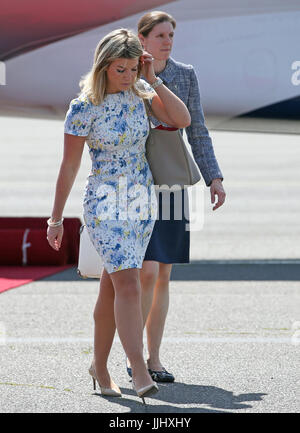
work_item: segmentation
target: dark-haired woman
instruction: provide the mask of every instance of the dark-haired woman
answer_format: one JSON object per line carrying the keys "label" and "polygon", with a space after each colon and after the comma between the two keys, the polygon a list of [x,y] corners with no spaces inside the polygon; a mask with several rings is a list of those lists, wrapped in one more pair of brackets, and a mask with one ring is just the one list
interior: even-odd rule
{"label": "dark-haired woman", "polygon": [[[200,98],[198,80],[193,66],[180,63],[170,57],[176,25],[176,22],[172,16],[164,12],[154,11],[142,16],[138,24],[138,34],[144,49],[154,57],[154,68],[156,76],[162,79],[164,84],[186,104],[191,116],[191,125],[185,129],[195,159],[206,185],[210,187],[211,201],[214,205],[213,210],[217,210],[225,201],[225,192],[222,185],[223,177],[215,156],[211,139],[205,124]],[[175,198],[171,196],[170,209],[171,220],[158,219],[155,224],[146,253],[141,273],[143,317],[147,332],[148,358],[147,362],[149,371],[153,379],[158,382],[174,382],[174,375],[166,370],[160,359],[159,352],[169,305],[169,281],[173,263],[189,263],[190,236],[186,228],[187,219],[175,220],[174,215]],[[151,121],[156,127],[167,129],[171,126],[152,117]],[[165,196],[160,192],[159,202],[160,208]],[[127,372],[131,375],[130,365],[127,363]],[[186,196],[182,193],[183,201]],[[215,196],[219,198],[215,203]]]}

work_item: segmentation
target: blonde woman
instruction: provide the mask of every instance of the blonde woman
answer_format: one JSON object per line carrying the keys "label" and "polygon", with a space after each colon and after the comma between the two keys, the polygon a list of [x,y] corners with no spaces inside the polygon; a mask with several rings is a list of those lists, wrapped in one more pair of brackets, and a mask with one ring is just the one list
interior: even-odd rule
{"label": "blonde woman", "polygon": [[[127,29],[118,29],[105,36],[99,43],[95,51],[92,69],[81,82],[81,94],[71,102],[65,121],[64,153],[56,185],[55,199],[47,233],[48,242],[54,250],[59,250],[63,235],[63,210],[79,168],[85,141],[88,145],[92,164],[91,172],[88,177],[84,199],[84,218],[89,235],[104,264],[104,269],[100,282],[100,290],[94,313],[95,328],[94,339],[94,358],[89,371],[93,379],[94,389],[97,381],[103,395],[121,396],[121,391],[110,377],[107,367],[107,362],[116,328],[127,356],[131,363],[134,389],[142,399],[156,392],[158,388],[150,376],[143,358],[143,348],[142,344],[143,328],[141,305],[141,287],[139,274],[155,220],[149,212],[141,218],[141,210],[134,206],[134,187],[140,186],[150,202],[153,179],[145,155],[145,143],[149,130],[143,99],[149,98],[153,111],[158,118],[177,127],[185,127],[191,122],[186,106],[156,78],[153,68],[152,56],[144,52],[137,36]],[[123,193],[122,208],[112,199]],[[124,218],[124,187],[129,211]],[[150,85],[139,79],[141,72]]]}
{"label": "blonde woman", "polygon": [[[196,161],[207,186],[210,186],[211,203],[215,203],[215,196],[219,197],[213,208],[214,211],[223,204],[225,199],[225,192],[222,185],[223,177],[215,156],[211,139],[205,125],[197,77],[192,65],[186,65],[170,58],[176,26],[176,20],[169,14],[159,11],[153,11],[142,16],[138,23],[138,34],[144,49],[154,57],[154,66],[155,74],[163,80],[165,86],[180,98],[186,104],[191,116],[191,123],[186,129],[188,140],[190,144]],[[183,217],[180,221],[172,217],[176,201],[171,196],[170,207],[171,220],[165,220],[160,217],[156,222],[146,251],[144,264],[141,272],[143,320],[146,325],[149,357],[147,361],[150,374],[155,382],[174,382],[174,374],[165,369],[161,361],[159,352],[169,305],[169,281],[173,263],[189,263],[190,240],[189,231],[185,231],[187,220]],[[155,113],[151,120],[156,127],[163,129],[173,129],[174,125],[156,118]],[[159,201],[159,213],[161,216],[161,205],[165,195],[160,194]],[[182,193],[182,215],[184,215],[184,200],[188,197]],[[132,375],[129,362],[127,368],[128,375]]]}

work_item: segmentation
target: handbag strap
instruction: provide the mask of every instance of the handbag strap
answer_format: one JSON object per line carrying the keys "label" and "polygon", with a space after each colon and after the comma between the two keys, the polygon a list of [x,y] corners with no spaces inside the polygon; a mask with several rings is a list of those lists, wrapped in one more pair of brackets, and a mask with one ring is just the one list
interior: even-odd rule
{"label": "handbag strap", "polygon": [[150,113],[154,114],[153,113],[151,107],[148,100],[146,99],[144,99],[144,103],[146,112],[148,119],[150,130],[153,129],[157,129],[171,131],[176,131],[180,129],[178,128],[170,127],[166,127],[162,125],[160,125],[156,127],[152,128],[150,118]]}
{"label": "handbag strap", "polygon": [[152,113],[151,107],[149,103],[148,99],[143,99],[144,104],[145,108],[148,121],[150,130],[150,132],[152,128],[153,129],[151,125],[150,116],[151,111]]}

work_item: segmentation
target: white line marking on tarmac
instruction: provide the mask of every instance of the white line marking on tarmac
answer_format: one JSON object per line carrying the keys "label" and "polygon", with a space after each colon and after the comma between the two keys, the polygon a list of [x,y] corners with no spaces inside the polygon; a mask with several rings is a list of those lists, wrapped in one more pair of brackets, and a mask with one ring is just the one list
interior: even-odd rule
{"label": "white line marking on tarmac", "polygon": [[[238,343],[236,344],[245,343],[260,343],[291,344],[295,345],[295,341],[293,341],[292,337],[282,337],[278,338],[274,337],[229,337],[195,337],[191,338],[179,337],[170,337],[168,338],[164,338],[164,342],[177,343],[184,343],[188,344],[193,343]],[[2,343],[1,345],[8,344],[63,344],[67,343],[74,344],[86,343],[93,344],[93,338],[88,338],[64,337],[60,338],[50,337],[37,337],[19,338],[7,337]],[[114,342],[120,343],[119,338],[115,338]]]}

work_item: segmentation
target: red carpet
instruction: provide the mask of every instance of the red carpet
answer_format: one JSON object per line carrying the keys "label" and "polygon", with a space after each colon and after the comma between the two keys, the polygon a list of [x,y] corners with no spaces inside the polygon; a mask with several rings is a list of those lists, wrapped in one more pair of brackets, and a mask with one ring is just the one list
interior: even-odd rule
{"label": "red carpet", "polygon": [[18,287],[22,285],[27,284],[33,281],[38,280],[50,275],[57,273],[74,266],[74,264],[70,264],[62,266],[0,266],[0,293],[1,293],[10,289]]}

